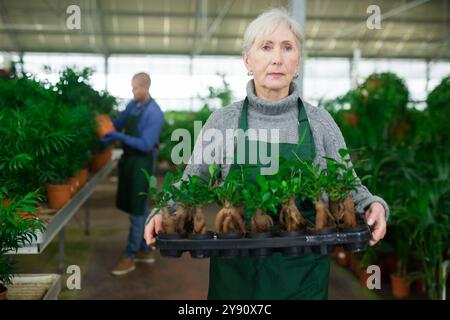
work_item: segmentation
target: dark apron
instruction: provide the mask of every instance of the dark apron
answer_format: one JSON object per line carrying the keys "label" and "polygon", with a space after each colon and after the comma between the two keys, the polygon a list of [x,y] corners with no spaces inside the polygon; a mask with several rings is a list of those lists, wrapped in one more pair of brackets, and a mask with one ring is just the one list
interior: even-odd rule
{"label": "dark apron", "polygon": [[[328,299],[328,284],[330,260],[328,255],[309,254],[297,257],[286,257],[279,253],[275,253],[266,258],[248,257],[231,258],[221,257],[210,257],[210,274],[208,299],[264,299],[285,300],[308,299]],[[278,144],[280,154],[287,160],[295,160],[294,152],[301,160],[313,160],[315,156],[315,146],[308,120],[302,101],[298,99],[299,115],[299,136],[303,137],[302,144],[294,144],[282,143]],[[302,203],[297,199],[295,200],[303,216],[312,224],[315,220],[315,211],[312,203]],[[245,98],[239,122],[239,129],[248,130],[248,102]],[[246,137],[246,160],[248,160],[248,141]],[[263,166],[259,164],[251,166],[258,170]],[[273,219],[275,224],[278,224],[278,216]],[[236,169],[237,165],[233,163],[231,170]],[[274,145],[269,143],[268,150]],[[237,155],[235,147],[235,160]],[[280,164],[283,159],[280,156]]]}
{"label": "dark apron", "polygon": [[[142,195],[138,195],[142,192],[148,192],[148,183],[142,169],[148,170],[149,174],[153,174],[153,152],[146,153],[123,144],[123,154],[118,164],[118,171],[119,177],[116,201],[116,207],[121,210],[134,215],[141,215],[145,213],[149,196]],[[129,114],[126,120],[125,127],[125,134],[134,137],[139,137],[138,124],[146,108],[148,108],[152,100],[142,106],[138,115],[133,115]]]}

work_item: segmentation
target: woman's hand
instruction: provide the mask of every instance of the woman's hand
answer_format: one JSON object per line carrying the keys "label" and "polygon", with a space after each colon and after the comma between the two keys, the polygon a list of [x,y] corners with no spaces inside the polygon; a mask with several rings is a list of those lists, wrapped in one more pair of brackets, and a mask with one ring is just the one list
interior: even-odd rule
{"label": "woman's hand", "polygon": [[387,226],[384,207],[378,202],[373,202],[365,213],[366,220],[371,229],[372,233],[372,240],[369,241],[370,245],[373,246],[380,240],[384,238],[386,231]]}
{"label": "woman's hand", "polygon": [[146,226],[144,230],[144,237],[146,241],[147,245],[152,246],[154,250],[154,245],[156,240],[156,236],[161,230],[162,232],[162,216],[161,214],[157,214],[155,215],[154,215]]}

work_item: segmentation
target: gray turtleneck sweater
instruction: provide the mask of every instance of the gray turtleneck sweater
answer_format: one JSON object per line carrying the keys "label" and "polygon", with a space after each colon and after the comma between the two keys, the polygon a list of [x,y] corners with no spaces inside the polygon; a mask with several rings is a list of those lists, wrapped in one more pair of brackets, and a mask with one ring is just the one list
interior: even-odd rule
{"label": "gray turtleneck sweater", "polygon": [[[279,129],[279,142],[295,144],[299,141],[298,125],[297,121],[298,117],[298,92],[295,83],[291,83],[288,97],[277,101],[270,101],[259,98],[255,95],[254,81],[250,80],[247,85],[248,111],[248,129]],[[304,101],[304,106],[307,114],[316,148],[316,156],[313,164],[320,164],[321,169],[326,167],[326,161],[324,157],[340,160],[338,149],[347,149],[342,133],[331,116],[325,109],[313,106]],[[213,129],[219,130],[225,138],[225,129],[237,129],[243,104],[243,100],[213,112],[205,124],[202,130]],[[357,213],[363,214],[368,206],[375,201],[383,205],[388,219],[389,207],[382,198],[372,195],[366,187],[362,185],[359,178],[357,178],[358,188],[349,194],[355,203]],[[208,164],[188,164],[184,173],[184,178],[189,175],[208,176]],[[204,143],[199,133],[191,159],[195,158],[210,142]],[[224,179],[229,172],[231,165],[227,164],[222,164]],[[328,198],[323,194],[323,199],[327,204]],[[223,148],[225,154],[225,146]]]}

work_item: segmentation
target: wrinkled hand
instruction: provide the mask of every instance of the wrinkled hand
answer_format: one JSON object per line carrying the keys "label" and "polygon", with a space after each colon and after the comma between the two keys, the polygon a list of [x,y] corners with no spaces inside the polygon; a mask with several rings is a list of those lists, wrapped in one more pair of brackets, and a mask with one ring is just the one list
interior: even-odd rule
{"label": "wrinkled hand", "polygon": [[383,239],[386,233],[387,226],[386,219],[386,214],[383,206],[377,202],[373,202],[365,213],[366,220],[371,229],[372,233],[372,240],[369,241],[370,246],[374,246],[379,240]]}
{"label": "wrinkled hand", "polygon": [[162,232],[162,215],[160,214],[156,214],[156,215],[152,217],[148,224],[146,226],[144,230],[144,237],[146,241],[147,245],[151,246],[153,250],[154,248],[155,250],[154,245],[156,240],[156,236],[161,230]]}

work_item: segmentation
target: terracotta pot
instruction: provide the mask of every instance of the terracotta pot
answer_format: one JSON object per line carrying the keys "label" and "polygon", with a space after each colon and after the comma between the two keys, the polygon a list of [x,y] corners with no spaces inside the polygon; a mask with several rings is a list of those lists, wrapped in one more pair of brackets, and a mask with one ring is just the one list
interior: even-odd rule
{"label": "terracotta pot", "polygon": [[360,122],[360,118],[358,114],[353,112],[348,111],[343,114],[344,123],[351,127],[358,127]]}
{"label": "terracotta pot", "polygon": [[367,273],[366,269],[360,268],[359,271],[359,280],[362,287],[367,288],[367,282],[368,278],[372,275],[369,273]]}
{"label": "terracotta pot", "polygon": [[81,169],[78,175],[79,185],[79,189],[81,189],[86,184],[88,176],[88,169],[86,168],[82,168],[84,169]]}
{"label": "terracotta pot", "polygon": [[107,133],[114,131],[115,131],[115,128],[113,124],[109,115],[106,114],[96,115],[97,127],[97,133],[100,138],[101,138],[105,137]]}
{"label": "terracotta pot", "polygon": [[69,200],[70,202],[71,194],[71,187],[69,184],[59,185],[55,185],[49,184],[47,187],[47,193],[48,197],[49,207],[53,209],[59,209],[63,207]]}
{"label": "terracotta pot", "polygon": [[0,284],[0,302],[1,300],[5,300],[7,299],[7,295],[8,289],[4,285]]}
{"label": "terracotta pot", "polygon": [[383,279],[387,281],[390,281],[390,275],[398,272],[398,266],[399,262],[398,257],[395,253],[391,252],[387,252],[389,253],[384,253],[381,258],[381,266],[380,266],[382,274]]}
{"label": "terracotta pot", "polygon": [[355,275],[359,276],[360,270],[360,266],[359,261],[357,257],[357,256],[352,253],[350,253],[349,260],[349,265],[351,270]]}
{"label": "terracotta pot", "polygon": [[[16,212],[23,220],[34,219],[38,217],[40,207],[39,205],[36,209],[35,213],[32,213],[24,211],[18,211]],[[10,198],[6,198],[3,202],[3,208],[6,208],[12,201],[12,199]],[[16,219],[15,219],[16,221],[18,220]]]}
{"label": "terracotta pot", "polygon": [[411,283],[411,291],[419,294],[423,294],[426,293],[426,290],[424,282],[422,278],[423,277],[419,277],[418,279]]}
{"label": "terracotta pot", "polygon": [[334,253],[335,255],[336,262],[340,265],[345,266],[349,265],[349,255],[342,246],[336,246]]}
{"label": "terracotta pot", "polygon": [[3,205],[2,203],[3,208],[7,208],[12,201],[12,200],[11,198],[7,198],[3,200]]}
{"label": "terracotta pot", "polygon": [[110,149],[112,148],[106,149],[102,152],[93,156],[91,160],[91,164],[90,168],[92,172],[97,172],[99,171],[111,160],[112,156],[112,149]]}
{"label": "terracotta pot", "polygon": [[410,126],[409,123],[402,121],[400,121],[396,123],[392,130],[395,138],[397,142],[400,142],[405,140],[408,138],[410,130]]}
{"label": "terracotta pot", "polygon": [[410,296],[410,285],[406,277],[401,277],[395,274],[391,274],[392,294],[393,292],[394,297],[399,298],[406,298]]}
{"label": "terracotta pot", "polygon": [[72,176],[71,178],[70,176],[67,182],[71,187],[71,197],[72,197],[78,192],[79,188],[79,183],[78,176]]}

